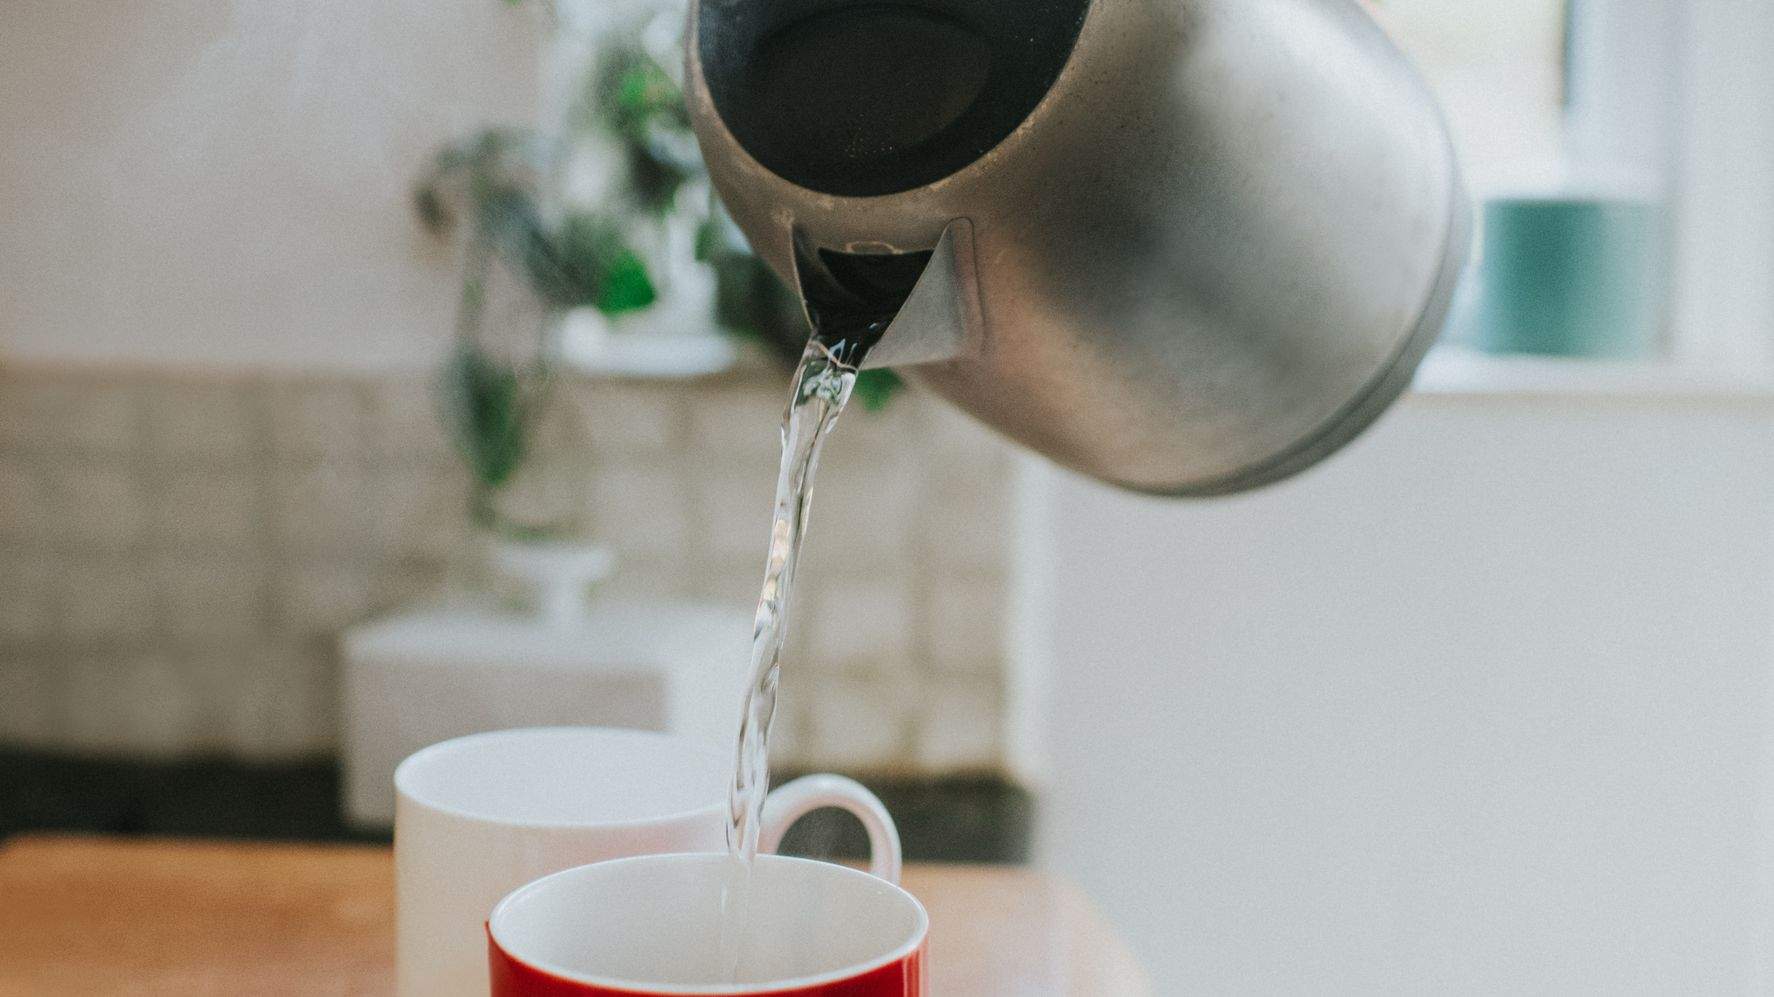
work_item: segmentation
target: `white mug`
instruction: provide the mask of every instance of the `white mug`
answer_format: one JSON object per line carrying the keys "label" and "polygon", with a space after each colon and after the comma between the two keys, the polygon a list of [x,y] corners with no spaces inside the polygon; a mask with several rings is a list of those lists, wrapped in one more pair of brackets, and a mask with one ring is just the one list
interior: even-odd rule
{"label": "white mug", "polygon": [[[406,759],[396,771],[397,987],[402,996],[485,995],[488,987],[486,922],[494,906],[507,894],[532,880],[584,864],[637,855],[724,851],[732,756],[700,740],[651,732],[588,728],[539,728],[474,735],[431,746]],[[880,800],[852,780],[826,775],[797,780],[772,792],[765,805],[760,837],[762,850],[773,851],[788,828],[802,815],[823,807],[839,807],[856,815],[869,833],[872,873],[896,883],[901,859],[896,828]]]}

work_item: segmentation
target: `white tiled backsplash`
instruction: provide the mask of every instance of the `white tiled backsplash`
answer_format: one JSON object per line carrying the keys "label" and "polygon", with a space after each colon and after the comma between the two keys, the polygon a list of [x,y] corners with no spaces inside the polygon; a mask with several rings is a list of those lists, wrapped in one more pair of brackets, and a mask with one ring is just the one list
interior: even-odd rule
{"label": "white tiled backsplash", "polygon": [[[15,369],[0,371],[0,743],[82,752],[225,753],[256,759],[327,753],[334,749],[338,631],[425,595],[466,558],[465,477],[438,422],[428,377],[221,375]],[[883,413],[852,412],[831,443],[824,464],[784,688],[776,758],[785,765],[936,772],[998,768],[1002,761],[1011,458],[1005,445],[933,400],[908,392]],[[695,382],[573,382],[561,398],[584,461],[584,516],[623,559],[610,594],[701,598],[748,610],[761,572],[785,375],[765,368]]]}

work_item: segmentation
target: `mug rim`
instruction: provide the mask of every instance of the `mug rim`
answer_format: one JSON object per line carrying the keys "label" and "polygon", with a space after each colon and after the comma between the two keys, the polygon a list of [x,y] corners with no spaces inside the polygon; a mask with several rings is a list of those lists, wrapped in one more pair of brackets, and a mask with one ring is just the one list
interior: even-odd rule
{"label": "mug rim", "polygon": [[[411,784],[419,767],[434,761],[435,757],[480,741],[513,739],[540,734],[589,734],[620,739],[701,744],[695,739],[668,732],[628,728],[557,725],[514,728],[479,732],[441,741],[422,748],[402,760],[395,770],[393,780],[397,798],[455,819],[487,826],[525,830],[562,831],[597,829],[637,829],[681,823],[724,811],[718,800],[699,807],[637,818],[582,820],[549,820],[497,816],[437,801],[415,791]],[[710,754],[717,751],[710,745]]]}
{"label": "mug rim", "polygon": [[760,854],[754,860],[765,865],[799,865],[823,867],[841,878],[866,880],[888,889],[910,903],[917,917],[909,939],[885,954],[825,973],[744,984],[669,984],[594,975],[547,963],[518,953],[498,935],[496,924],[507,909],[532,893],[549,887],[554,880],[585,875],[588,870],[635,864],[699,863],[726,862],[726,855],[690,852],[638,855],[582,865],[545,876],[519,887],[500,901],[490,913],[485,924],[489,940],[504,956],[530,969],[568,983],[642,995],[665,997],[751,997],[755,995],[778,995],[786,991],[809,990],[863,976],[908,959],[926,944],[929,932],[929,915],[923,904],[903,886],[847,866],[804,857]]}

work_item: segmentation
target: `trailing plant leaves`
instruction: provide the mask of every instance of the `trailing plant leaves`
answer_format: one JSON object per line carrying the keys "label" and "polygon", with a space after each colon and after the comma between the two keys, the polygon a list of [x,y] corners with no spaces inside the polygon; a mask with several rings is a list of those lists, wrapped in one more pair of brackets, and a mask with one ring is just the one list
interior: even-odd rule
{"label": "trailing plant leaves", "polygon": [[414,207],[421,221],[430,232],[439,233],[447,231],[453,223],[452,217],[440,193],[435,186],[428,184],[416,189],[414,196]]}
{"label": "trailing plant leaves", "polygon": [[877,412],[884,409],[906,384],[895,371],[887,369],[873,369],[860,372],[853,388],[853,395],[868,411]]}
{"label": "trailing plant leaves", "polygon": [[694,175],[655,153],[649,146],[630,146],[626,151],[632,194],[643,208],[657,214],[666,213],[675,202],[678,193]]}
{"label": "trailing plant leaves", "polygon": [[715,273],[714,318],[717,325],[728,332],[758,340],[787,362],[794,363],[804,349],[809,332],[801,302],[762,260],[753,254],[736,227],[719,210],[698,229],[695,251],[698,259],[710,267]]}
{"label": "trailing plant leaves", "polygon": [[681,89],[675,79],[642,48],[624,45],[602,55],[603,69],[591,83],[578,116],[583,124],[603,129],[622,145],[628,174],[628,190],[642,209],[659,215],[670,211],[682,187],[704,174]]}
{"label": "trailing plant leaves", "polygon": [[606,315],[615,315],[649,308],[657,299],[657,291],[641,258],[633,252],[624,248],[609,263],[596,304],[597,308]]}
{"label": "trailing plant leaves", "polygon": [[497,490],[509,483],[526,457],[528,444],[528,416],[520,375],[509,366],[499,362],[472,342],[464,340],[442,372],[442,393],[454,423],[456,441],[478,483],[488,490]]}
{"label": "trailing plant leaves", "polygon": [[507,223],[517,227],[525,270],[538,294],[552,305],[566,309],[592,305],[609,316],[647,308],[657,300],[658,293],[644,260],[628,244],[618,225],[586,213],[569,214],[554,233],[545,230],[535,216],[533,207],[511,211]]}
{"label": "trailing plant leaves", "polygon": [[675,80],[645,52],[635,48],[625,48],[612,52],[607,58],[607,69],[601,89],[605,97],[603,101],[614,130],[620,136],[639,145],[648,142],[651,130],[660,127],[681,131],[690,130],[690,121],[683,95]]}
{"label": "trailing plant leaves", "polygon": [[619,227],[608,221],[586,214],[574,214],[565,219],[559,239],[561,255],[577,278],[583,293],[573,301],[574,305],[591,304],[610,315],[647,308],[657,300],[657,291],[643,259],[631,248]]}

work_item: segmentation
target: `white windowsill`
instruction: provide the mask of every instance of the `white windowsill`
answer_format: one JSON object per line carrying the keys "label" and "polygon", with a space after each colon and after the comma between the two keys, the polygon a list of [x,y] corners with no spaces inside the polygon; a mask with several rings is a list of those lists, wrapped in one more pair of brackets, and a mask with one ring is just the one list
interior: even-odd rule
{"label": "white windowsill", "polygon": [[1530,356],[1491,356],[1450,348],[1437,348],[1425,359],[1412,386],[1412,395],[1428,399],[1570,399],[1753,403],[1774,404],[1774,371],[1760,370],[1743,371],[1681,364],[1667,360],[1610,361]]}

